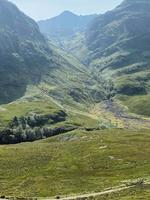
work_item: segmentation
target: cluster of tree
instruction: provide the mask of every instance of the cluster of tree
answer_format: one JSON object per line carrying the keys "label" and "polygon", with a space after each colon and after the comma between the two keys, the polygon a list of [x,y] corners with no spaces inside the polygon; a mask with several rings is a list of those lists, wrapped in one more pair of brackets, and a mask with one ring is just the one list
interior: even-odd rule
{"label": "cluster of tree", "polygon": [[31,116],[25,117],[26,116],[17,117],[15,116],[11,122],[10,121],[9,128],[14,129],[19,127],[20,128],[24,130],[28,128],[42,127],[43,126],[46,124],[53,124],[59,122],[64,121],[66,120],[66,116],[67,116],[65,112],[64,111],[60,111],[54,114],[40,115],[36,115],[36,114]]}
{"label": "cluster of tree", "polygon": [[33,141],[49,137],[63,133],[74,129],[76,127],[64,127],[56,128],[52,129],[44,127],[45,125],[49,124],[53,124],[61,121],[65,121],[66,117],[67,116],[65,112],[61,111],[60,111],[55,114],[40,115],[36,115],[27,117],[24,116],[18,117],[17,118],[16,115],[10,123],[8,127],[1,131],[0,132],[0,144],[13,144],[22,142]]}
{"label": "cluster of tree", "polygon": [[55,129],[45,128],[46,127],[42,128],[38,127],[34,128],[28,128],[24,130],[22,128],[10,129],[12,128],[7,128],[0,132],[0,144],[14,144],[24,142],[31,142],[37,140],[42,139],[53,136],[70,131],[75,129],[77,127],[69,126],[64,127],[54,128]]}

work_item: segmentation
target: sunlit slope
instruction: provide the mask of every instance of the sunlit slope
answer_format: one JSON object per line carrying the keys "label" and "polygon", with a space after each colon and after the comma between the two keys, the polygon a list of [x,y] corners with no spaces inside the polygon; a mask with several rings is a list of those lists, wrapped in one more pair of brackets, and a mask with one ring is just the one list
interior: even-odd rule
{"label": "sunlit slope", "polygon": [[[149,103],[144,104],[143,100],[145,98],[147,102],[150,101],[149,97],[150,87],[150,51],[149,47],[150,37],[149,35],[150,7],[149,1],[136,0],[134,1],[126,0],[115,9],[97,17],[89,28],[86,34],[85,33],[86,42],[84,42],[84,46],[88,47],[88,52],[87,59],[92,70],[96,71],[100,71],[106,79],[112,79],[114,84],[115,89],[117,94],[132,96],[136,96],[132,100],[137,102],[138,94],[139,96],[137,109],[142,111],[137,111],[130,103],[129,107],[132,112],[149,116],[148,112],[144,112],[143,107]],[[143,98],[139,97],[143,95]]]}
{"label": "sunlit slope", "polygon": [[82,64],[74,57],[70,54],[65,52],[65,51],[54,46],[51,46],[52,49],[54,53],[53,53],[57,67],[57,68],[58,69],[54,68],[47,73],[47,75],[42,77],[42,80],[40,85],[39,83],[39,88],[44,90],[44,88],[47,88],[47,92],[45,89],[45,92],[56,99],[63,104],[65,104],[69,106],[81,107],[85,107],[88,105],[96,103],[94,102],[99,102],[108,98],[109,93],[110,92],[105,89],[105,85],[108,83],[103,81],[103,79],[98,80],[96,75],[90,71],[87,67]]}
{"label": "sunlit slope", "polygon": [[21,144],[17,145],[3,146],[0,147],[0,154],[1,182],[0,195],[24,197],[44,197],[65,195],[69,196],[73,194],[96,192],[104,191],[108,188],[121,185],[124,181],[129,182],[138,179],[142,179],[147,180],[150,172],[149,147],[149,131],[139,131],[141,132],[114,130],[110,131],[106,130],[107,131],[88,132],[82,131],[76,131],[38,142]]}
{"label": "sunlit slope", "polygon": [[[91,74],[95,74],[97,80],[100,80],[100,85],[102,85],[101,80],[102,79],[106,82],[113,81],[113,91],[110,91],[118,95],[125,95],[130,97],[135,96],[135,102],[138,97],[143,96],[149,103],[150,81],[150,70],[149,65],[150,61],[149,40],[150,42],[149,31],[149,22],[150,17],[149,13],[150,9],[150,5],[148,1],[136,1],[125,1],[121,4],[115,9],[97,17],[92,21],[91,25],[89,25],[87,30],[81,33],[81,32],[75,35],[71,38],[65,39],[63,45],[61,45],[65,50],[71,53],[89,68]],[[147,106],[143,104],[142,98],[138,98],[138,106],[140,111],[136,111],[130,103],[129,110],[134,113],[149,116],[148,112],[142,109]],[[57,43],[58,47],[61,44]]]}

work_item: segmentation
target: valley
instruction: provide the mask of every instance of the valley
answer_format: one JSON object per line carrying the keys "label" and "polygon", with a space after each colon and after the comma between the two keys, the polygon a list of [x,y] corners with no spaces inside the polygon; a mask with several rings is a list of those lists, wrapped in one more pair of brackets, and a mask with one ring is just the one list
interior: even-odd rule
{"label": "valley", "polygon": [[149,28],[150,14],[150,3],[146,0],[125,0],[116,8],[103,14],[83,15],[77,15],[69,11],[65,11],[61,14],[53,18],[36,22],[22,12],[13,4],[6,0],[0,0],[0,198],[5,199],[23,200],[74,199],[105,199],[120,200],[141,199],[148,200],[150,196],[150,157],[150,66],[150,51],[149,47],[150,41]]}

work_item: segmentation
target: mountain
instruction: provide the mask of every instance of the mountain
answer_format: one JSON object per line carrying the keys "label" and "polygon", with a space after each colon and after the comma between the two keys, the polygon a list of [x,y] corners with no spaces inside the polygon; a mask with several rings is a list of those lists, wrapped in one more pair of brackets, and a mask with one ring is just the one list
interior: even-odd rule
{"label": "mountain", "polygon": [[75,35],[76,33],[84,31],[89,23],[98,15],[95,14],[91,15],[87,15],[83,16],[81,15],[79,16],[69,11],[64,11],[64,12],[57,16],[50,19],[39,21],[38,24],[42,33],[50,37],[50,39],[54,39],[59,40],[62,38],[64,39],[69,38]]}
{"label": "mountain", "polygon": [[[82,64],[75,58],[71,55],[67,53],[48,42],[40,32],[36,22],[24,14],[13,4],[6,0],[1,0],[0,3],[0,92],[0,144],[8,144],[28,141],[32,141],[43,138],[77,129],[77,127],[92,126],[101,126],[97,117],[91,116],[88,112],[88,107],[95,103],[108,98],[108,91],[105,90],[103,81],[100,82],[93,78],[94,75]],[[107,123],[111,126],[110,122]]]}
{"label": "mountain", "polygon": [[[60,95],[58,91],[62,92],[64,89],[60,90],[63,84],[66,84],[65,88],[66,88],[67,92],[66,96],[73,93],[77,86],[74,86],[73,82],[69,84],[67,83],[71,82],[71,78],[66,77],[66,74],[70,74],[70,77],[77,79],[82,79],[83,75],[82,74],[85,70],[83,65],[76,63],[76,65],[72,64],[73,60],[69,60],[58,53],[58,51],[56,52],[53,46],[48,43],[44,37],[40,32],[38,26],[35,21],[30,18],[21,12],[16,6],[9,2],[5,0],[1,0],[0,3],[0,62],[1,60],[0,69],[0,103],[7,103],[17,99],[23,96],[27,89],[28,85],[37,85],[41,83],[46,81],[49,85],[53,85],[55,89],[59,85],[58,89],[59,90],[55,91],[56,95],[54,95],[52,90],[51,93],[58,98]],[[63,100],[64,94],[61,94]],[[63,15],[67,16],[67,13]]]}
{"label": "mountain", "polygon": [[[74,57],[48,42],[40,32],[38,26],[34,21],[24,14],[14,5],[8,1],[2,0],[0,2],[0,68],[0,104],[11,103],[11,109],[4,109],[6,111],[2,113],[1,119],[4,117],[4,121],[0,120],[0,126],[2,126],[13,118],[13,116],[18,115],[18,113],[22,113],[22,115],[31,115],[30,109],[24,105],[24,101],[30,102],[34,111],[34,105],[40,102],[40,105],[47,101],[51,104],[58,104],[60,109],[65,106],[83,109],[83,110],[87,110],[87,106],[108,98],[109,91],[104,89],[104,85],[103,80],[98,81],[90,71]],[[18,102],[22,105],[19,112],[16,105]],[[39,113],[38,109],[33,113]]]}
{"label": "mountain", "polygon": [[61,42],[65,41],[64,45],[67,51],[55,45],[41,34],[37,25],[34,21],[20,11],[17,7],[5,0],[0,0],[0,130],[0,199],[25,199],[96,199],[119,200],[140,199],[150,200],[150,179],[150,136],[150,99],[149,89],[150,85],[149,72],[149,1],[125,1],[116,9],[98,17],[88,29],[68,39],[64,39],[60,36]]}
{"label": "mountain", "polygon": [[[106,79],[109,77],[113,80],[117,93],[124,95],[129,95],[121,99],[128,100],[132,96],[138,96],[138,98],[132,98],[130,105],[132,111],[139,113],[144,113],[146,111],[150,98],[149,94],[150,90],[150,27],[150,2],[147,0],[124,0],[123,3],[113,10],[106,13],[96,18],[88,29],[86,33],[86,40],[84,44],[88,50],[88,54],[87,56],[89,64],[94,70],[102,71],[101,72]],[[136,103],[137,107],[136,109],[132,107]],[[143,102],[147,106],[144,108]],[[150,116],[150,109],[148,112]]]}
{"label": "mountain", "polygon": [[[112,11],[98,17],[96,19],[89,29],[87,33],[87,44],[88,48],[91,52],[91,62],[95,62],[97,66],[103,70],[103,71],[110,70],[118,76],[125,74],[133,75],[138,72],[144,72],[150,69],[149,67],[150,55],[149,56],[150,51],[149,46],[150,38],[149,34],[150,30],[149,25],[150,15],[149,13],[150,9],[150,5],[149,1],[143,1],[137,0],[133,1],[127,0],[122,3],[122,4]],[[136,91],[129,90],[125,91],[123,89],[119,92],[133,93],[131,94],[145,92],[142,88]]]}
{"label": "mountain", "polygon": [[33,20],[24,14],[14,5],[6,0],[1,0],[0,3],[0,92],[1,90],[0,97],[0,103],[4,103],[9,102],[22,96],[26,90],[26,85],[32,83],[36,84],[40,79],[42,73],[46,73],[48,67],[52,66],[51,58],[52,52],[46,42],[42,34],[41,34],[37,25]]}
{"label": "mountain", "polygon": [[[120,12],[126,8],[126,4],[117,8],[113,11],[97,17],[86,33],[85,29],[79,37],[76,36],[67,41],[72,41],[70,44],[75,53],[76,57],[80,56],[85,58],[87,65],[83,64],[71,54],[54,45],[41,34],[37,25],[34,21],[20,11],[16,6],[5,0],[1,0],[0,3],[0,55],[1,62],[0,69],[0,87],[1,91],[0,98],[0,103],[7,103],[11,102],[10,107],[6,105],[2,108],[0,127],[11,121],[14,116],[28,116],[41,113],[48,112],[49,108],[47,104],[57,105],[59,109],[71,113],[80,113],[85,120],[85,116],[98,121],[100,128],[103,123],[109,127],[123,127],[127,125],[122,125],[122,121],[128,121],[120,117],[124,115],[124,111],[120,108],[118,103],[113,103],[113,99],[121,100],[126,105],[130,108],[132,112],[149,116],[149,111],[147,108],[149,104],[148,85],[148,73],[147,68],[139,75],[144,77],[144,88],[139,82],[138,77],[134,82],[131,78],[129,83],[127,71],[119,74],[117,70],[122,70],[122,67],[114,69],[112,64],[107,66],[105,61],[112,55],[110,51],[110,56],[104,55],[96,57],[96,50],[102,54],[101,46],[97,41],[103,39],[99,36],[106,33],[100,29],[100,35],[91,38],[93,31],[99,30],[98,25],[95,28],[94,24],[101,19],[104,19],[109,13]],[[129,94],[121,91],[118,86],[121,81],[127,88],[130,83],[135,91],[142,91],[137,98],[130,99],[130,96],[126,97],[125,94]],[[127,51],[130,53],[129,48],[126,48],[122,45],[120,49],[122,49],[121,53]],[[95,40],[98,45],[95,51],[93,44]],[[107,53],[107,49],[111,48],[111,44],[106,48],[102,49]],[[141,106],[134,107],[133,102]],[[142,107],[142,112],[135,110]],[[108,24],[103,22],[106,30]],[[133,58],[136,53],[132,50]],[[130,65],[125,68],[133,69]],[[117,96],[122,93],[125,96]],[[135,125],[137,125],[137,121],[134,119]],[[115,55],[120,53],[119,49]],[[126,15],[124,11],[121,15]],[[37,109],[39,104],[41,108]],[[116,59],[114,56],[113,63]],[[116,122],[120,119],[120,123]],[[118,38],[121,40],[118,33]],[[118,44],[115,43],[118,49]],[[135,75],[136,73],[130,74]]]}

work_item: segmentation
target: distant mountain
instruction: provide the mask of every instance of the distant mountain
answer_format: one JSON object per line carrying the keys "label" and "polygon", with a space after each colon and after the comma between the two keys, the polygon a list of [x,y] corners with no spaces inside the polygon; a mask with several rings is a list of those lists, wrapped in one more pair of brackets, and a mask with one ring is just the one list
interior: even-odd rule
{"label": "distant mountain", "polygon": [[87,15],[83,16],[81,15],[79,16],[69,11],[64,11],[64,12],[57,16],[50,19],[44,20],[38,22],[41,32],[46,35],[51,37],[52,38],[56,38],[60,39],[61,38],[72,37],[75,33],[84,31],[89,23],[97,16],[96,14],[92,15]]}

